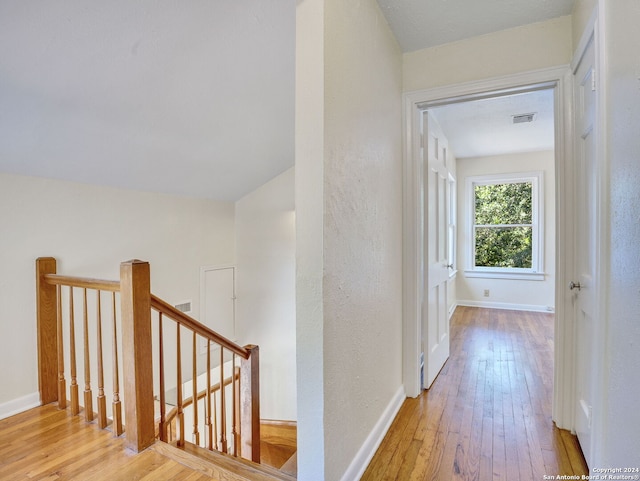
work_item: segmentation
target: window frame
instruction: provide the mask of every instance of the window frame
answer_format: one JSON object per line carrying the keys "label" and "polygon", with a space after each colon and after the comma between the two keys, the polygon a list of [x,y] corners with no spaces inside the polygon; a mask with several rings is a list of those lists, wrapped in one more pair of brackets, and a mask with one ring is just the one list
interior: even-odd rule
{"label": "window frame", "polygon": [[[466,204],[468,213],[467,220],[467,225],[469,242],[467,247],[467,263],[465,271],[465,277],[496,278],[530,280],[544,280],[545,275],[543,271],[544,235],[544,194],[543,171],[535,171],[473,176],[466,178]],[[524,183],[529,181],[532,186],[532,268],[475,266],[475,247],[476,235],[475,212],[475,185],[493,185],[509,183]]]}

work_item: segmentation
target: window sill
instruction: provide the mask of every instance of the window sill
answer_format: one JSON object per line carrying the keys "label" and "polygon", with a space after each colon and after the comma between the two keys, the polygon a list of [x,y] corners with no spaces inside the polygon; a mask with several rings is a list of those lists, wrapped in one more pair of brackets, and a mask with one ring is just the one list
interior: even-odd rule
{"label": "window sill", "polygon": [[496,271],[488,270],[484,271],[476,270],[464,270],[465,277],[472,278],[508,279],[513,280],[522,280],[545,281],[546,273],[534,272],[514,272]]}

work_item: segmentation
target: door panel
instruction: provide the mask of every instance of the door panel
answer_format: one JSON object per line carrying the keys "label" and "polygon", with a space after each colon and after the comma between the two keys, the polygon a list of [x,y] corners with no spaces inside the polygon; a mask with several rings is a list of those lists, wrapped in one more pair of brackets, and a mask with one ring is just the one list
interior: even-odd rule
{"label": "door panel", "polygon": [[425,352],[425,369],[424,388],[429,388],[442,368],[449,356],[449,322],[447,296],[449,277],[448,263],[449,255],[449,231],[448,193],[450,173],[447,168],[448,142],[435,119],[429,112],[423,112],[423,136],[425,143],[423,150],[424,157],[425,213],[425,272],[426,276],[423,309],[423,348]]}
{"label": "door panel", "polygon": [[[201,322],[211,329],[230,340],[235,340],[235,267],[218,268],[212,267],[206,267],[201,269]],[[206,343],[203,338],[201,341],[201,352],[206,352]]]}
{"label": "door panel", "polygon": [[574,288],[576,315],[576,391],[575,422],[577,435],[587,463],[591,466],[592,450],[592,428],[595,367],[593,361],[596,326],[596,316],[595,301],[597,292],[596,263],[596,166],[595,119],[596,93],[594,81],[594,43],[592,39],[579,65],[574,78],[577,138],[576,143],[576,163],[575,167],[577,227],[576,232],[576,279],[579,283],[580,288]]}

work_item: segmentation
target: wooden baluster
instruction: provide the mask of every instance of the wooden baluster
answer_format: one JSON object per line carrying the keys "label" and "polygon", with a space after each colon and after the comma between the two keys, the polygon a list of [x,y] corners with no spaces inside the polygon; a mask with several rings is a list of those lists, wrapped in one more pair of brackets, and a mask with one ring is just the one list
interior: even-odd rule
{"label": "wooden baluster", "polygon": [[38,373],[40,398],[43,405],[53,402],[58,400],[57,383],[58,383],[57,352],[58,337],[57,330],[57,293],[56,286],[48,283],[45,279],[46,274],[56,274],[56,259],[50,258],[37,258],[36,263],[36,285],[37,319],[38,359]]}
{"label": "wooden baluster", "polygon": [[70,369],[71,383],[70,387],[71,409],[72,415],[76,415],[80,412],[79,403],[79,396],[78,392],[77,376],[75,336],[75,325],[74,306],[73,293],[74,291],[73,287],[69,287],[69,314],[70,336]]}
{"label": "wooden baluster", "polygon": [[168,440],[165,423],[166,423],[166,405],[165,396],[164,363],[163,334],[163,314],[159,311],[159,368],[160,410],[160,416],[159,431],[160,441],[168,442]]}
{"label": "wooden baluster", "polygon": [[231,382],[232,388],[232,425],[233,447],[233,456],[238,456],[239,435],[237,429],[237,414],[238,410],[237,408],[239,397],[237,391],[236,372],[235,365],[236,359],[236,355],[234,352],[232,355],[232,378]]}
{"label": "wooden baluster", "polygon": [[180,324],[176,322],[177,330],[176,334],[177,346],[177,380],[176,385],[177,407],[177,417],[179,425],[179,429],[178,434],[179,438],[177,441],[178,446],[184,446],[184,421],[182,387],[182,377],[181,354]]}
{"label": "wooden baluster", "polygon": [[101,304],[101,291],[97,289],[96,293],[97,313],[96,317],[97,323],[97,357],[98,379],[98,395],[97,399],[98,407],[98,424],[101,430],[107,427],[106,401],[106,397],[104,391],[104,381],[103,358],[102,333]]}
{"label": "wooden baluster", "polygon": [[214,448],[217,452],[219,450],[218,437],[218,421],[217,406],[215,394],[213,396],[213,432]]}
{"label": "wooden baluster", "polygon": [[113,341],[112,345],[113,353],[112,357],[113,367],[113,391],[112,414],[113,420],[112,425],[112,429],[115,436],[119,436],[124,432],[122,420],[122,408],[119,393],[119,369],[118,358],[117,335],[117,326],[116,321],[117,317],[116,312],[116,293],[112,292],[113,326]]}
{"label": "wooden baluster", "polygon": [[58,382],[58,405],[60,409],[66,409],[67,402],[66,395],[66,385],[64,369],[63,329],[61,287],[59,284],[57,287],[57,338]]}
{"label": "wooden baluster", "polygon": [[93,421],[94,415],[92,401],[92,393],[90,383],[90,361],[89,340],[88,323],[87,300],[87,289],[83,288],[83,312],[84,334],[84,375],[85,379],[84,400],[85,418],[87,422]]}
{"label": "wooden baluster", "polygon": [[248,345],[244,347],[250,351],[250,355],[248,359],[241,359],[240,398],[241,434],[241,456],[256,463],[260,463],[260,406],[259,383],[259,347],[254,345]]}
{"label": "wooden baluster", "polygon": [[211,341],[207,338],[207,357],[206,394],[206,426],[207,446],[208,450],[213,450],[213,432],[211,416],[212,403],[211,400],[211,361],[210,357],[211,353],[210,351]]}
{"label": "wooden baluster", "polygon": [[220,346],[220,432],[221,430],[220,441],[221,451],[227,454],[226,422],[225,390],[224,383],[224,350],[222,346]]}
{"label": "wooden baluster", "polygon": [[199,446],[200,442],[199,443],[200,437],[198,423],[198,400],[197,377],[197,337],[195,331],[193,332],[192,353],[192,377],[193,397],[193,401],[192,405],[193,409],[193,433],[192,440],[193,438],[193,443]]}

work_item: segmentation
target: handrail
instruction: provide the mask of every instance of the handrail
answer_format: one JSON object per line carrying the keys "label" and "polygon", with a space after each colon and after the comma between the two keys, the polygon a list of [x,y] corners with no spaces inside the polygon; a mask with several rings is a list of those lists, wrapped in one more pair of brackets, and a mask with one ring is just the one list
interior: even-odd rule
{"label": "handrail", "polygon": [[[187,407],[195,402],[192,395],[183,401],[183,408]],[[205,397],[207,393],[207,389],[202,389],[204,390],[199,391],[197,397],[198,402]],[[212,385],[210,391],[212,393],[219,391],[221,389],[220,382]],[[224,383],[223,387],[226,387],[233,383],[232,377],[227,377],[224,379]],[[234,376],[238,381],[239,377],[239,373],[235,372]]]}
{"label": "handrail", "polygon": [[[76,362],[74,311],[82,312],[82,336],[84,348],[79,351],[84,362],[85,397],[84,402],[86,422],[91,422],[93,393],[91,387],[92,372],[90,344],[97,342],[97,378],[99,419],[106,419],[104,391],[112,391],[114,436],[122,433],[122,405],[125,409],[127,418],[126,447],[140,452],[153,443],[157,436],[154,415],[153,333],[152,322],[157,319],[158,329],[160,400],[160,440],[166,441],[168,424],[178,421],[180,426],[178,441],[184,443],[184,407],[193,410],[194,441],[199,444],[198,403],[204,398],[205,434],[210,450],[214,449],[227,453],[227,436],[233,436],[233,454],[260,463],[259,384],[259,346],[253,345],[241,346],[220,335],[150,292],[150,270],[148,261],[130,260],[120,264],[120,281],[105,280],[56,274],[56,258],[43,257],[36,260],[36,295],[37,299],[39,387],[42,403],[56,402],[63,410],[67,403],[67,382],[64,359],[69,356],[72,410],[79,411]],[[164,359],[163,316],[175,324],[177,406],[166,415],[164,399]],[[180,333],[183,328],[192,332],[191,364],[193,369],[193,395],[182,402],[182,361]],[[112,380],[106,380],[111,386],[105,386],[102,345],[103,314],[108,314],[113,333],[112,348]],[[207,341],[207,388],[198,390],[197,373],[198,362],[197,341],[198,336]],[[219,348],[221,381],[211,386],[211,347],[214,343]],[[124,403],[120,397],[119,356],[124,362]],[[233,373],[229,376],[224,372],[226,354],[232,355]],[[102,300],[108,291],[112,309],[102,310]],[[82,302],[74,302],[75,290],[82,290]],[[225,420],[230,412],[232,417],[231,429],[225,427]],[[64,326],[68,323],[71,340],[64,337]],[[231,410],[224,409],[227,400],[233,405]],[[89,314],[89,303],[96,312],[95,316]],[[216,409],[216,396],[220,398],[220,410]],[[115,304],[118,293],[120,297],[120,308]],[[63,310],[63,300],[70,306]],[[94,293],[87,299],[89,289]],[[230,386],[232,392],[224,394]],[[221,420],[216,426],[216,417]]]}
{"label": "handrail", "polygon": [[188,329],[236,354],[246,360],[250,358],[250,351],[229,340],[218,334],[191,317],[151,293],[151,307],[172,319]]}
{"label": "handrail", "polygon": [[120,291],[120,282],[118,281],[103,280],[99,279],[78,277],[54,274],[45,274],[44,278],[48,284],[55,285],[60,285],[83,288],[93,289],[105,291],[118,292]]}
{"label": "handrail", "polygon": [[[178,410],[177,406],[171,409],[165,416],[165,423],[171,422],[177,416]],[[193,404],[193,396],[190,396],[183,401],[182,407],[185,408]],[[210,390],[211,393],[219,392],[221,388],[219,381],[218,383],[211,385]],[[198,392],[197,400],[199,401],[204,398],[207,394],[207,389],[204,389]],[[224,388],[232,384],[232,377],[228,377],[224,379]],[[236,371],[235,375],[236,379],[239,379],[240,375]]]}

